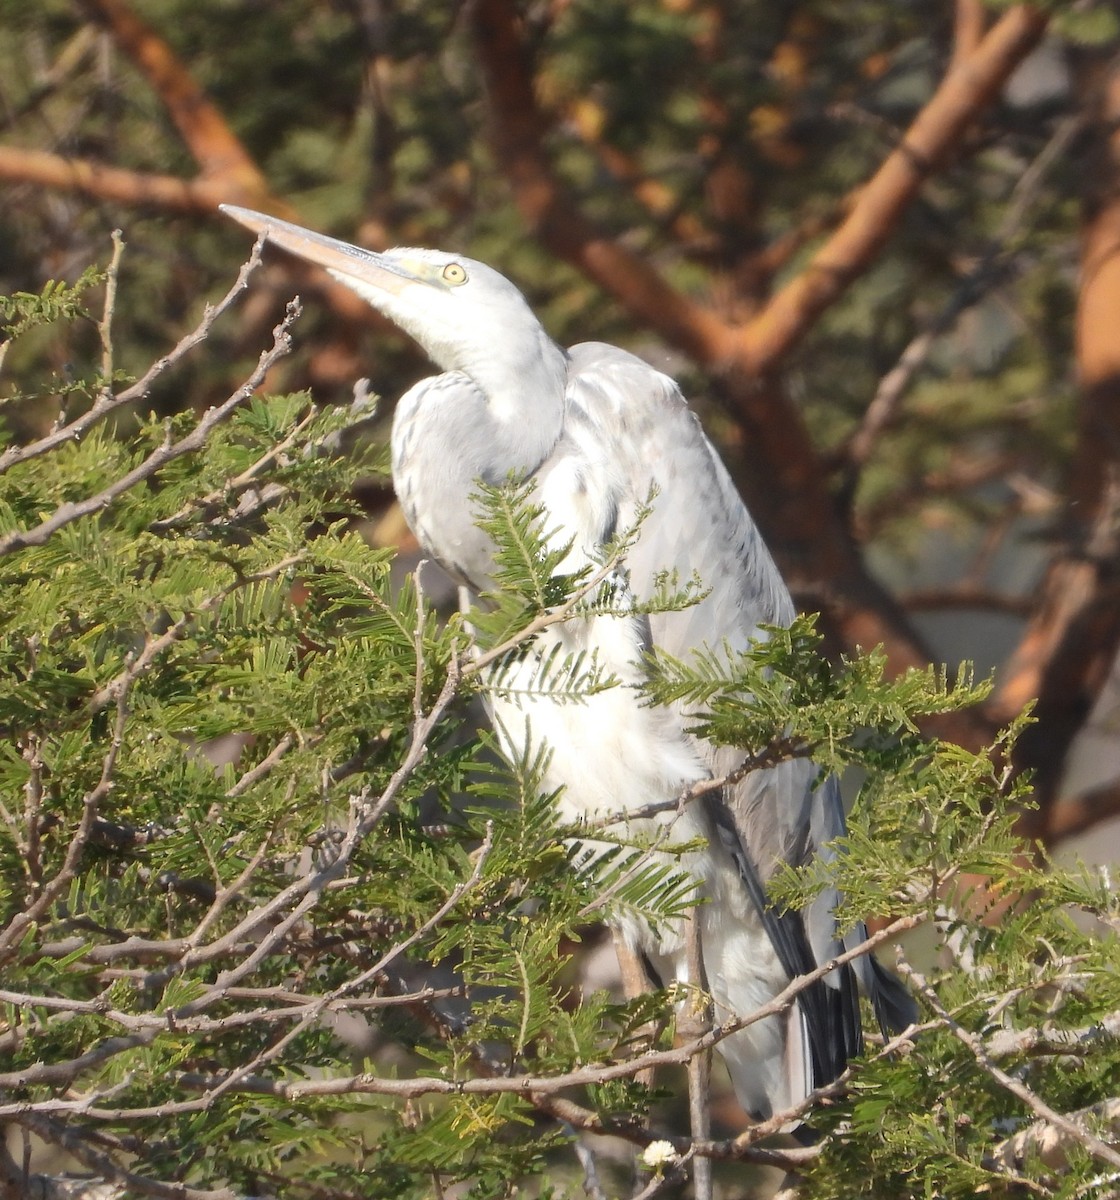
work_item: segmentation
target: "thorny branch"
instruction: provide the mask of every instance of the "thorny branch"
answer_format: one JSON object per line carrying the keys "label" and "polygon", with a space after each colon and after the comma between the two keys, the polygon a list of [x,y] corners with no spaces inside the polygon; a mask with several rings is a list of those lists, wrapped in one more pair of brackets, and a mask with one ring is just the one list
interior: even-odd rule
{"label": "thorny branch", "polygon": [[[170,1014],[129,1014],[97,999],[82,1003],[59,998],[47,1001],[19,992],[0,992],[1,1003],[45,1008],[59,1020],[85,1010],[120,1025],[122,1036],[103,1040],[94,1052],[67,1063],[36,1066],[0,1079],[0,1088],[53,1082],[65,1085],[127,1048],[149,1044],[163,1032],[214,1034],[253,1024],[290,1028],[235,1071],[212,1077],[184,1073],[179,1085],[199,1092],[189,1099],[147,1108],[110,1106],[113,1088],[70,1097],[0,1106],[0,1117],[16,1121],[58,1141],[75,1136],[61,1122],[73,1114],[94,1121],[126,1121],[200,1111],[225,1092],[260,1094],[296,1101],[305,1096],[368,1094],[396,1096],[516,1094],[572,1128],[647,1144],[661,1136],[642,1124],[612,1123],[563,1094],[569,1089],[635,1076],[654,1067],[686,1065],[734,1031],[786,1010],[809,984],[921,922],[921,917],[900,918],[856,947],[792,983],[769,1004],[752,1013],[735,1015],[679,1046],[558,1075],[454,1079],[427,1077],[393,1079],[367,1074],[329,1079],[283,1081],[259,1073],[296,1035],[330,1009],[361,1011],[390,1004],[429,1001],[439,994],[433,989],[395,998],[355,994],[441,920],[478,881],[488,849],[484,844],[472,873],[413,934],[393,946],[378,962],[333,991],[314,998],[277,989],[245,987],[242,982],[266,953],[275,953],[320,895],[342,880],[339,868],[391,804],[407,776],[422,759],[432,731],[465,678],[509,652],[505,643],[477,659],[453,658],[437,700],[426,713],[419,705],[408,753],[386,788],[376,798],[364,793],[353,801],[347,835],[334,862],[293,883],[275,902],[255,908],[224,937],[204,947],[202,935],[214,919],[210,913],[193,936],[164,948],[179,959],[172,971],[232,953],[248,954],[237,966],[220,974],[204,996]],[[757,1143],[849,1087],[858,1063],[833,1083],[812,1093],[805,1101],[729,1140],[669,1138],[680,1156],[769,1162],[795,1172],[819,1154],[819,1147],[791,1150],[761,1149]],[[1055,1127],[1101,1154],[1076,1118],[1062,1118],[996,1064],[999,1057],[1031,1046],[1040,1053],[1075,1052],[1076,1045],[1036,1030],[1012,1047],[982,1044],[970,1034],[965,1041],[983,1067]],[[936,1019],[890,1040],[873,1055],[872,1062],[905,1049],[925,1030],[945,1027],[961,1037],[963,1030],[919,976],[914,978],[935,1009]],[[129,1174],[105,1154],[92,1151],[82,1161],[148,1195],[169,1195],[160,1185]],[[542,615],[531,627],[535,632],[572,615],[602,581],[593,577],[559,611]],[[258,1000],[256,1008],[222,1016],[206,1015],[218,999]],[[243,790],[263,766],[279,761],[288,746],[281,741],[259,766],[242,775],[230,790]],[[117,947],[123,957],[142,957],[143,946],[128,942]],[[116,692],[121,713],[138,671]],[[213,1199],[230,1193],[187,1190],[174,1193]],[[261,940],[247,941],[251,929],[269,928]],[[238,890],[239,884],[227,889],[220,903]],[[1018,1142],[1006,1155],[1022,1155]],[[167,977],[166,971],[150,977],[155,982]]]}
{"label": "thorny branch", "polygon": [[16,915],[6,928],[0,931],[0,957],[4,957],[19,944],[25,933],[35,925],[59,898],[75,877],[82,856],[86,848],[99,807],[111,789],[128,719],[128,698],[134,677],[116,693],[117,714],[109,748],[104,757],[100,779],[97,784],[83,799],[81,818],[68,846],[62,867],[54,878],[40,889],[29,905]]}
{"label": "thorny branch", "polygon": [[175,458],[200,450],[213,428],[226,419],[256,391],[273,365],[291,350],[290,329],[301,311],[298,299],[289,303],[285,317],[273,331],[273,346],[262,354],[250,377],[222,403],[210,409],[186,435],[174,442],[168,436],[144,461],[97,493],[79,501],[65,503],[37,525],[25,530],[16,530],[0,540],[0,557],[26,547],[41,545],[61,528],[83,517],[107,508],[115,499],[142,481],[149,479]]}
{"label": "thorny branch", "polygon": [[[295,1101],[302,1097],[356,1094],[385,1095],[406,1099],[430,1095],[489,1095],[508,1093],[530,1098],[539,1094],[554,1094],[574,1087],[589,1086],[632,1077],[649,1068],[686,1065],[694,1056],[711,1048],[731,1034],[786,1011],[804,990],[843,966],[873,952],[877,946],[925,922],[923,916],[909,916],[896,919],[857,946],[838,955],[814,970],[791,981],[774,999],[747,1014],[736,1014],[719,1021],[710,1030],[671,1049],[647,1051],[625,1060],[547,1076],[519,1075],[483,1078],[450,1079],[436,1076],[385,1077],[369,1073],[343,1077],[288,1080],[243,1076],[240,1085],[245,1090]],[[79,1100],[52,1099],[34,1103],[33,1110],[50,1116],[75,1111],[93,1119],[118,1120],[153,1115],[156,1110],[108,1108],[98,1106],[95,1095],[88,1095]],[[748,1130],[740,1144],[744,1146],[772,1133],[807,1111],[825,1095],[834,1095],[848,1078],[844,1076],[828,1089],[818,1089],[806,1102]],[[208,1006],[224,989],[221,975],[205,997],[189,1006],[192,1012]],[[0,1105],[0,1118],[18,1118],[27,1105]],[[162,1105],[158,1111],[166,1113],[180,1110],[176,1105]],[[35,1068],[28,1068],[26,1083],[35,1080]]]}
{"label": "thorny branch", "polygon": [[794,758],[805,758],[812,755],[812,747],[780,739],[768,744],[757,752],[746,754],[738,766],[724,775],[698,780],[684,787],[676,797],[627,810],[618,810],[580,826],[581,832],[629,824],[670,812],[682,813],[689,804],[706,796],[733,786],[754,772],[767,769]]}
{"label": "thorny branch", "polygon": [[[47,435],[22,445],[12,445],[0,453],[0,472],[49,452],[65,442],[77,440],[114,412],[147,396],[154,382],[166,371],[177,364],[189,351],[206,340],[213,326],[247,287],[250,276],[260,263],[264,237],[256,242],[248,259],[241,267],[235,282],[217,303],[206,305],[198,325],[188,333],[165,355],[154,362],[140,379],[114,396],[108,389],[111,381],[105,376],[103,390],[94,405],[84,414],[51,430]],[[106,312],[108,317],[109,296],[107,293]]]}
{"label": "thorny branch", "polygon": [[1043,1121],[1071,1141],[1080,1144],[1094,1156],[1114,1167],[1120,1167],[1120,1154],[1111,1146],[1104,1142],[1076,1119],[1056,1111],[1018,1078],[1004,1071],[998,1064],[981,1038],[960,1024],[944,1006],[936,992],[922,975],[913,969],[901,953],[898,957],[898,967],[941,1020],[946,1028],[969,1049],[983,1069],[999,1084],[1023,1103]]}

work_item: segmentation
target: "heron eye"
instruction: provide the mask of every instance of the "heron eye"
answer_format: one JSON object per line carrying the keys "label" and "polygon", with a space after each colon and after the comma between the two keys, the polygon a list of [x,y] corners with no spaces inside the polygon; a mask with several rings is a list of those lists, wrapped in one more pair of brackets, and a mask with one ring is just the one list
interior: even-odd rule
{"label": "heron eye", "polygon": [[467,278],[467,274],[464,268],[458,263],[450,263],[443,268],[442,275],[444,281],[452,285],[459,285],[466,282]]}

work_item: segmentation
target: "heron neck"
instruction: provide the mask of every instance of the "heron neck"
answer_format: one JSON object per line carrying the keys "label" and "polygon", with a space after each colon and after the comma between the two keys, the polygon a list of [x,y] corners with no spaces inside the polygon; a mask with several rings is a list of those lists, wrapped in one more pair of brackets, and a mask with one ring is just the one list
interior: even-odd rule
{"label": "heron neck", "polygon": [[494,435],[500,443],[493,450],[509,461],[511,470],[529,472],[535,469],[555,445],[563,429],[568,356],[541,331],[539,340],[519,354],[510,346],[501,347],[501,353],[480,356],[480,361],[468,364],[465,371],[485,395],[488,412],[495,422]]}

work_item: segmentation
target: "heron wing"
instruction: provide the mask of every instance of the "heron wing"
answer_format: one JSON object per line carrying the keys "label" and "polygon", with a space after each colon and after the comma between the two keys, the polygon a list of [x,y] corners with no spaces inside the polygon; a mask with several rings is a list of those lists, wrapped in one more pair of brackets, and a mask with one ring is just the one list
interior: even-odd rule
{"label": "heron wing", "polygon": [[[568,393],[570,418],[593,425],[622,476],[619,521],[625,528],[653,487],[657,493],[637,543],[627,557],[633,591],[641,598],[651,594],[658,571],[675,570],[683,581],[696,574],[708,591],[703,600],[686,610],[650,616],[653,645],[685,661],[699,648],[743,650],[770,625],[790,623],[795,610],[779,572],[730,477],[674,381],[628,353],[603,344],[587,343],[572,348]],[[808,972],[840,949],[832,913],[836,895],[826,896],[803,915],[776,909],[767,898],[766,883],[780,862],[801,863],[814,848],[819,831],[842,832],[844,819],[839,792],[831,783],[814,789],[815,768],[806,761],[790,761],[770,770],[753,772],[707,805],[714,832],[734,863],[785,972],[792,977]],[[849,971],[842,971],[803,993],[801,1000],[818,1082],[835,1077],[849,1055],[860,1050],[858,1003]],[[741,759],[740,751],[699,742],[699,750],[715,777],[728,773]]]}

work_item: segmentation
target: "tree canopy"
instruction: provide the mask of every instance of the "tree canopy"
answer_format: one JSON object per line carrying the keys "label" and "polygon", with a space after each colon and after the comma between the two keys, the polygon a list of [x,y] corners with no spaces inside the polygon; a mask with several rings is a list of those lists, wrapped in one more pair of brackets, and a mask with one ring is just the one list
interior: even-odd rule
{"label": "tree canopy", "polygon": [[[161,0],[9,0],[0,55],[2,410],[0,561],[6,574],[3,787],[3,1119],[142,1194],[426,1195],[463,1178],[485,1196],[546,1170],[546,1190],[593,1131],[716,1159],[777,1162],[824,1195],[1100,1194],[1114,1168],[1113,902],[1105,879],[1050,870],[1046,849],[1116,813],[1120,406],[1117,20],[1111,5],[560,0],[229,5]],[[678,378],[716,441],[804,610],[821,614],[724,681],[689,668],[656,686],[751,692],[718,733],[736,746],[796,745],[863,779],[842,874],[853,912],[937,928],[947,947],[944,967],[902,966],[925,1007],[922,1037],[871,1052],[816,1114],[822,1149],[760,1150],[758,1131],[694,1147],[638,1079],[643,1054],[668,1068],[689,1056],[673,1039],[670,997],[629,1003],[582,988],[571,948],[615,902],[672,909],[684,886],[617,856],[617,886],[570,870],[578,855],[534,793],[534,762],[500,765],[466,720],[478,683],[458,620],[442,621],[391,552],[413,553],[378,457],[391,402],[424,367],[376,315],[318,275],[277,257],[229,290],[246,245],[215,208],[245,203],[361,243],[460,247],[516,280],[560,343],[598,339],[628,346]],[[542,617],[531,555],[508,579],[504,637]],[[511,535],[533,498],[491,497],[496,532]],[[355,1016],[364,1030],[347,1065],[337,1031]],[[1095,939],[1070,924],[1069,904],[1097,918]],[[957,662],[971,656],[991,681],[973,687]],[[224,738],[233,756],[216,772],[205,756]],[[386,399],[376,410],[354,382],[365,375]],[[823,882],[788,879],[790,902]]]}

